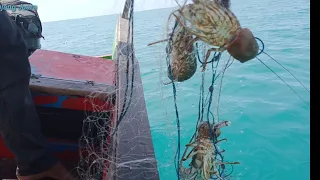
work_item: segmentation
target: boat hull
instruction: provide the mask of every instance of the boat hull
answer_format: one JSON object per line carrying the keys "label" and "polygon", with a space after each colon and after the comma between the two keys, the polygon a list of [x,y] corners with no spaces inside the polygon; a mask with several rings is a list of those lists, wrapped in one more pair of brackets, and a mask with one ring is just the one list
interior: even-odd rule
{"label": "boat hull", "polygon": [[[42,131],[48,141],[49,148],[60,161],[70,169],[72,169],[78,165],[79,159],[79,152],[86,146],[79,143],[79,139],[83,133],[83,129],[86,128],[83,123],[87,115],[103,111],[107,116],[112,117],[114,98],[114,62],[96,57],[91,57],[44,50],[37,50],[30,58],[33,74],[30,80],[30,88],[37,111],[39,117],[41,121]],[[0,179],[7,178],[14,178],[16,166],[13,155],[6,147],[0,136]],[[113,73],[96,72],[99,67]],[[81,70],[80,74],[72,74],[72,69],[76,67],[78,71]],[[97,133],[98,129],[91,128],[92,133]],[[94,92],[97,96],[90,97]],[[94,83],[88,85],[89,80]],[[109,118],[107,124],[113,120]],[[95,93],[100,90],[102,93]]]}

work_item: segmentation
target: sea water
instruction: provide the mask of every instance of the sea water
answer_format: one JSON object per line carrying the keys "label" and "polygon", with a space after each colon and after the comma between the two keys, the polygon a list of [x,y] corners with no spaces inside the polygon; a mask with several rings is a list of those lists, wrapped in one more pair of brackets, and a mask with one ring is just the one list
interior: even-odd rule
{"label": "sea water", "polygon": [[[242,64],[236,61],[227,70],[224,77],[220,103],[220,119],[231,120],[232,126],[223,129],[222,134],[229,141],[221,143],[221,148],[227,150],[224,154],[227,161],[238,161],[242,164],[234,166],[233,179],[252,180],[306,180],[310,178],[310,111],[300,99],[275,75],[256,59]],[[152,47],[147,47],[148,43],[159,40],[164,37],[166,21],[171,9],[160,9],[150,11],[136,12],[134,22],[134,41],[137,58],[140,62],[141,74],[151,129],[158,166],[161,179],[173,180],[177,179],[174,167],[174,156],[177,146],[177,131],[175,121],[172,90],[172,86],[160,86],[159,75],[167,82],[166,74],[160,73],[160,63],[165,64],[165,56],[161,55],[161,51],[164,52],[164,45],[156,45]],[[291,71],[306,86],[310,88],[310,2],[305,0],[288,1],[265,0],[257,1],[239,1],[233,0],[232,9],[239,19],[243,27],[250,28],[256,36],[263,40],[266,51]],[[43,24],[43,32],[46,40],[42,41],[43,49],[47,49],[86,55],[101,55],[111,53],[116,23],[117,15],[106,16],[46,23]],[[181,138],[182,150],[193,134],[198,114],[199,87],[201,82],[201,74],[199,69],[195,76],[178,86],[178,105],[181,124]],[[311,96],[286,71],[282,69],[273,61],[265,55],[260,55],[259,58],[268,65],[299,93],[304,100],[309,104]],[[210,81],[208,71],[206,81]],[[225,54],[222,58],[226,59],[229,55]]]}

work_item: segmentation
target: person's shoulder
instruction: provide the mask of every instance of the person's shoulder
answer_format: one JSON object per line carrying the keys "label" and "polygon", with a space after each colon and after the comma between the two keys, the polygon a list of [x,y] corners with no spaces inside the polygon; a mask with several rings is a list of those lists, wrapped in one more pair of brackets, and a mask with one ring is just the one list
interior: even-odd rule
{"label": "person's shoulder", "polygon": [[18,28],[15,24],[14,22],[7,13],[6,11],[0,11],[0,48],[1,46],[16,45],[19,43],[19,45],[22,41],[24,42]]}
{"label": "person's shoulder", "polygon": [[3,29],[7,26],[9,25],[12,26],[12,21],[10,17],[9,16],[6,11],[2,10],[1,12],[0,10],[0,28]]}
{"label": "person's shoulder", "polygon": [[0,37],[2,41],[3,39],[3,38],[7,37],[8,33],[12,33],[13,30],[14,32],[14,27],[11,19],[7,13],[6,11],[0,11]]}

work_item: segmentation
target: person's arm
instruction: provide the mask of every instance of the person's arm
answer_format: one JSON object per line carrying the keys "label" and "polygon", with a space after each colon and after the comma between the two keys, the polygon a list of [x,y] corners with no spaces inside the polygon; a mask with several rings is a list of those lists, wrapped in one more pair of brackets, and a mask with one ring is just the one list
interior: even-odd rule
{"label": "person's arm", "polygon": [[13,20],[9,16],[6,11],[0,11],[0,90],[13,83],[23,78],[29,77],[31,73],[30,69],[30,65],[28,59],[28,51],[25,42],[21,33],[16,25],[15,25]]}

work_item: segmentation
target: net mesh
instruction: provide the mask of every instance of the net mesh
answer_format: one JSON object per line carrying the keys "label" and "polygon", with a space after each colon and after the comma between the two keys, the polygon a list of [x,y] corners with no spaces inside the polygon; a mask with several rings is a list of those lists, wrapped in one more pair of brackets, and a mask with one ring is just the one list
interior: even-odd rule
{"label": "net mesh", "polygon": [[[101,99],[101,94],[104,90],[100,92],[96,92],[87,97],[87,101],[93,106],[93,111],[86,112],[86,117],[83,122],[83,132],[79,142],[81,148],[80,155],[81,159],[78,167],[76,170],[81,179],[141,179],[141,177],[148,179],[153,179],[157,173],[156,161],[154,157],[153,149],[149,149],[148,143],[152,143],[151,136],[147,136],[149,129],[149,125],[145,123],[146,111],[135,107],[145,105],[143,101],[141,83],[139,84],[140,75],[135,58],[133,42],[133,0],[131,3],[127,3],[124,9],[128,10],[127,16],[128,26],[128,35],[125,43],[119,43],[117,47],[117,52],[113,58],[116,62],[117,77],[115,82],[116,86],[114,94],[103,97],[104,103],[97,103],[95,99]],[[219,122],[218,108],[222,79],[224,72],[231,62],[230,58],[224,62],[224,67],[218,66],[221,54],[217,53],[211,57],[212,70],[206,74],[211,78],[205,79],[205,73],[201,73],[202,82],[199,95],[199,107],[198,111],[199,115],[196,126],[203,121],[208,121],[212,126]],[[183,146],[180,141],[180,128],[178,123],[178,139],[170,143],[172,147],[177,148],[174,160],[178,178],[180,178],[180,173],[179,168],[182,155],[185,149],[179,149]],[[160,62],[163,73],[160,73],[162,85],[160,85],[162,90],[164,82],[168,82],[168,71],[170,71],[170,40],[166,48],[167,63],[163,58]],[[197,43],[196,51],[198,64],[202,63],[210,46],[204,43]],[[183,86],[172,81],[171,84],[173,88],[173,96],[169,97],[174,99],[174,104],[177,104],[176,94]],[[166,35],[173,35],[175,21],[171,18],[168,22]],[[206,86],[216,89],[220,89],[219,91],[204,92]],[[212,156],[218,161],[223,162],[223,156]],[[194,133],[187,133],[190,138],[197,133],[196,127]],[[179,119],[178,105],[175,112],[177,120]],[[221,170],[219,173],[221,177],[226,177]],[[145,150],[146,154],[141,154],[141,150]],[[216,83],[219,77],[221,78],[220,83]],[[176,124],[176,121],[169,120],[171,122]],[[216,102],[212,107],[211,102]],[[216,151],[221,150],[216,146]],[[178,7],[183,6],[182,2]],[[125,141],[128,145],[123,145]],[[205,82],[211,82],[206,85]],[[167,94],[162,91],[161,94]],[[113,105],[115,107],[110,110]],[[135,129],[139,126],[139,130]]]}
{"label": "net mesh", "polygon": [[145,108],[145,104],[141,84],[141,79],[137,61],[135,58],[133,38],[134,0],[127,0],[117,28],[116,37],[116,49],[113,58],[116,64],[116,72],[111,72],[116,74],[114,91],[108,96],[103,98],[104,103],[97,105],[95,101],[101,92],[95,92],[87,98],[94,107],[94,111],[87,113],[83,123],[83,133],[79,143],[82,148],[80,153],[81,159],[77,169],[77,173],[81,179],[144,179],[144,178],[151,179],[158,175],[153,149],[149,149],[152,142],[149,125]]}
{"label": "net mesh", "polygon": [[[184,160],[193,150],[186,148],[181,142],[181,131],[184,125],[184,121],[180,121],[181,117],[184,112],[179,111],[179,101],[185,100],[186,96],[184,95],[189,91],[183,83],[188,83],[187,81],[182,83],[176,82],[172,76],[172,73],[175,68],[173,62],[180,57],[173,53],[175,47],[177,50],[176,42],[178,38],[173,36],[179,31],[179,26],[175,17],[171,14],[168,20],[166,36],[164,41],[157,41],[160,42],[166,42],[165,53],[162,57],[166,57],[167,61],[163,64],[164,58],[160,58],[161,71],[160,69],[161,94],[163,97],[163,104],[170,103],[167,99],[164,94],[168,93],[166,85],[172,87],[172,91],[173,97],[171,101],[173,100],[175,112],[175,122],[172,122],[172,116],[168,116],[169,113],[166,113],[167,118],[171,123],[175,123],[178,132],[175,134],[177,138],[174,141],[174,163],[178,179],[205,178],[205,174],[201,172],[201,168],[195,170],[190,167],[197,168],[195,164],[190,160],[196,157],[191,158],[184,162]],[[198,105],[193,105],[193,113],[198,113],[198,119],[193,122],[195,127],[194,132],[183,133],[185,134],[182,136],[189,136],[190,140],[188,143],[192,143],[196,141],[195,138],[199,132],[197,126],[203,122],[208,122],[212,127],[220,123],[219,114],[219,110],[220,94],[222,89],[223,77],[226,70],[232,64],[234,59],[230,56],[226,55],[221,58],[221,53],[212,53],[207,64],[209,70],[205,72],[197,73],[195,78],[199,78],[199,96],[197,97]],[[229,178],[233,170],[232,163],[230,168],[222,163],[226,163],[222,154],[223,150],[220,149],[218,145],[218,141],[214,134],[212,134],[212,142],[208,146],[213,146],[211,154],[208,148],[205,153],[215,161],[204,162],[205,166],[209,166],[210,171],[217,171],[216,175],[208,173],[209,177],[213,179],[223,178],[225,179]],[[195,54],[198,64],[197,70],[199,66],[203,66],[208,50],[213,47],[203,42],[197,42],[193,45],[193,51],[183,58],[185,59]],[[191,2],[189,1],[176,1],[178,9]],[[184,53],[189,47],[187,42],[184,47],[179,46],[180,50],[179,53]],[[220,163],[223,165],[217,165],[217,169],[213,169],[213,164],[218,164]],[[183,172],[182,168],[190,168],[184,171]],[[181,61],[181,66],[183,66],[184,61]],[[151,43],[152,46],[155,43]]]}
{"label": "net mesh", "polygon": [[[174,48],[179,49],[181,54],[188,50],[189,46],[174,46],[178,43],[174,42],[179,40],[179,36],[174,37],[180,27],[177,22],[177,17],[169,16],[167,30],[163,41],[157,41],[156,43],[164,42],[167,46],[162,49],[166,49],[165,54],[161,56],[160,62],[161,66],[161,73],[160,80],[163,86],[161,92],[165,103],[174,103],[174,111],[170,112],[175,115],[175,120],[173,120],[174,117],[166,114],[168,121],[176,126],[177,131],[174,135],[175,139],[173,152],[175,152],[174,161],[177,177],[179,178],[187,175],[191,179],[197,176],[201,179],[206,179],[201,172],[194,170],[197,169],[197,165],[193,159],[185,162],[186,167],[190,168],[190,165],[196,167],[185,173],[180,170],[182,160],[190,151],[184,152],[188,148],[183,145],[192,142],[199,132],[197,128],[201,122],[206,121],[214,126],[222,122],[219,105],[225,71],[231,66],[234,61],[233,57],[226,53],[212,53],[207,64],[207,72],[197,73],[193,76],[199,80],[200,88],[199,86],[200,92],[197,101],[199,100],[198,111],[196,111],[197,104],[193,104],[191,108],[187,110],[182,108],[184,110],[179,111],[179,103],[183,104],[183,106],[186,106],[187,98],[192,98],[189,96],[191,90],[184,84],[188,84],[188,80],[182,83],[177,82],[179,79],[172,80],[174,72],[177,68],[174,63],[179,57],[174,54]],[[187,56],[183,56],[185,60],[194,54],[197,54],[197,59],[200,66],[203,66],[208,50],[213,47],[205,43],[199,41],[195,43],[193,52],[188,52]],[[232,163],[230,166],[222,165],[218,166],[216,174],[211,176],[212,179],[219,179],[219,176],[225,179],[231,178],[233,170]],[[228,164],[223,155],[224,150],[220,150],[220,149],[213,139],[214,153],[210,154],[218,164],[224,163]],[[185,119],[190,119],[185,114],[192,116],[191,110],[198,113],[198,120],[195,119],[192,125],[196,127],[194,132],[183,132],[186,126],[192,124],[185,122]],[[308,106],[305,100],[298,95],[295,90],[267,65],[257,57],[255,58],[264,65],[281,80]],[[173,11],[174,12],[178,9],[183,7],[192,2],[193,1],[180,1],[176,0],[177,6]],[[264,44],[261,39],[257,38],[255,39],[259,42],[260,50],[257,55],[258,56],[263,53],[268,55],[273,60],[264,50]],[[292,75],[308,93],[309,91],[300,81],[277,61],[276,61],[281,67]],[[172,88],[173,97],[169,98],[169,101],[165,94],[169,93],[168,87]],[[230,7],[230,1],[223,1],[217,1],[223,5],[221,6]],[[185,135],[192,139],[189,142],[181,143],[181,137],[186,138]],[[196,26],[189,23],[183,22],[187,28]],[[200,0],[196,2],[205,3],[209,1]],[[186,63],[181,61],[179,66],[186,66],[182,63]],[[167,63],[163,63],[165,58],[167,59]],[[199,17],[189,17],[196,19]],[[155,43],[151,43],[150,45],[154,45]],[[206,165],[210,166],[210,162]]]}
{"label": "net mesh", "polygon": [[[133,38],[133,1],[125,6],[128,10],[128,29],[127,43],[122,43],[118,44],[117,49],[118,54],[113,57],[117,64],[117,72],[115,93],[104,98],[104,104],[97,104],[96,101],[101,92],[92,93],[87,99],[94,107],[93,112],[88,112],[83,122],[83,134],[79,143],[82,148],[80,153],[81,159],[77,171],[81,179],[153,179],[158,175],[156,161],[154,157],[153,149],[150,149],[152,141],[149,130],[150,128],[148,123],[146,123],[147,115],[146,111],[136,107],[145,106],[138,66],[135,58]],[[188,94],[188,87],[184,85],[189,81],[181,83],[175,82],[171,76],[172,72],[172,36],[174,35],[177,22],[175,16],[170,16],[166,25],[166,29],[162,46],[158,46],[159,55],[160,89],[160,94],[166,118],[168,123],[166,127],[170,138],[166,145],[173,150],[174,154],[168,155],[170,158],[169,163],[161,166],[171,166],[174,164],[176,174],[178,179],[192,176],[180,170],[182,166],[189,169],[188,165],[191,161],[190,158],[184,162],[181,160],[189,153],[192,148],[188,150],[185,146],[185,144],[192,142],[199,132],[197,127],[203,122],[207,122],[213,127],[224,121],[222,120],[219,106],[220,102],[220,95],[223,89],[224,75],[226,71],[232,64],[235,60],[228,53],[212,53],[207,64],[207,71],[203,72],[199,72],[204,63],[207,53],[211,46],[203,42],[197,42],[193,44],[193,52],[196,56],[197,64],[197,73],[193,76],[201,82],[194,86],[197,90],[199,95],[195,97],[194,94]],[[216,168],[217,174],[210,174],[210,179],[217,179],[220,177],[224,179],[228,179],[232,177],[233,168],[232,164],[222,165],[227,162],[223,154],[224,150],[218,146],[218,140],[214,131],[211,132],[212,137],[211,142],[214,152],[209,155],[213,158],[215,163],[220,164]],[[193,97],[192,108],[192,112],[179,111],[179,104],[188,97]],[[180,122],[180,120],[191,114],[198,116],[192,123]],[[176,0],[177,5],[174,10],[192,2],[190,1]],[[194,131],[183,132],[184,126],[194,126]],[[203,178],[203,174],[196,172],[197,178]],[[181,141],[181,136],[185,139],[191,139],[190,142]],[[146,154],[141,154],[142,149]],[[115,107],[110,110],[111,106]]]}

